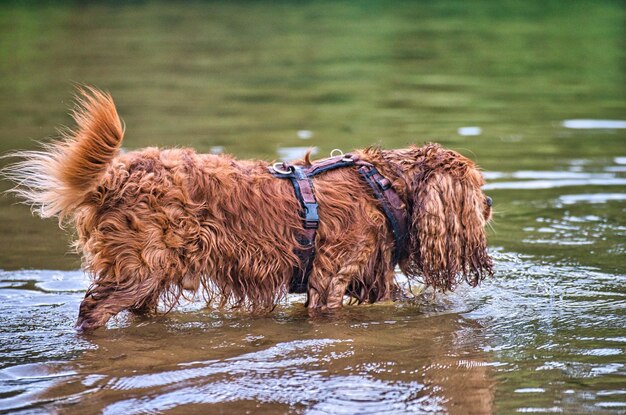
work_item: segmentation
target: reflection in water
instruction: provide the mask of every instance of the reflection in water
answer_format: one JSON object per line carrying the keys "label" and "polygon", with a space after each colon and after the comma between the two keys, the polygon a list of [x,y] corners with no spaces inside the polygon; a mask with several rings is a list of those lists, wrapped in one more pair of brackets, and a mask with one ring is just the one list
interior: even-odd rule
{"label": "reflection in water", "polygon": [[626,121],[616,120],[604,120],[582,119],[563,120],[562,124],[565,128],[576,129],[626,129]]}
{"label": "reflection in water", "polygon": [[[94,411],[114,414],[158,412],[181,406],[191,408],[200,404],[222,405],[235,402],[257,401],[262,406],[306,409],[304,413],[365,413],[376,414],[386,411],[397,413],[431,412],[464,413],[490,413],[492,409],[493,385],[490,366],[480,344],[484,336],[479,325],[456,314],[439,315],[426,320],[420,313],[399,310],[392,306],[376,306],[365,311],[355,310],[333,320],[313,322],[301,318],[261,319],[256,320],[202,321],[203,315],[195,316],[202,327],[181,332],[177,327],[177,317],[187,319],[191,316],[176,316],[164,325],[127,330],[111,338],[99,335],[92,339],[97,349],[72,362],[70,366],[75,372],[48,384],[54,384],[38,398],[43,402],[55,402],[50,408]],[[296,334],[304,339],[282,341]],[[229,329],[212,327],[225,323]],[[188,344],[203,345],[191,350]],[[147,346],[146,338],[154,339]]]}
{"label": "reflection in water", "polygon": [[314,136],[313,132],[309,130],[299,130],[297,133],[298,138],[305,140],[310,139]]}
{"label": "reflection in water", "polygon": [[523,189],[527,190],[538,189],[551,189],[559,187],[595,186],[626,186],[626,178],[595,178],[580,179],[543,180],[535,180],[508,182],[495,182],[486,184],[483,188],[485,190],[508,189]]}
{"label": "reflection in water", "polygon": [[318,154],[319,149],[316,147],[303,147],[298,146],[294,147],[281,147],[277,149],[278,158],[282,161],[290,161],[300,159],[304,157],[306,153],[310,151],[310,154],[313,156]]}
{"label": "reflection in water", "polygon": [[565,204],[575,204],[583,202],[592,203],[601,203],[603,204],[609,201],[622,201],[626,200],[626,193],[595,193],[593,194],[578,194],[564,195],[560,196],[560,201]]}
{"label": "reflection in water", "polygon": [[482,129],[479,127],[462,127],[457,130],[458,134],[462,136],[477,136],[482,134]]}

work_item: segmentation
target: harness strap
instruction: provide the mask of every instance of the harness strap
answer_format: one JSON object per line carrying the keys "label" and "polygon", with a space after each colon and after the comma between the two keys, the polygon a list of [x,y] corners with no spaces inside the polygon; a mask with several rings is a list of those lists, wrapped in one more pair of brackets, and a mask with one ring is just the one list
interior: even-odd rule
{"label": "harness strap", "polygon": [[306,292],[308,284],[308,277],[312,269],[313,262],[315,255],[315,241],[316,231],[319,226],[319,219],[317,211],[318,206],[313,191],[313,183],[304,170],[299,166],[290,166],[293,173],[290,177],[298,200],[300,201],[302,208],[301,214],[303,221],[304,230],[298,234],[297,239],[301,247],[295,251],[301,262],[301,266],[294,267],[294,273],[290,283],[290,292],[301,293]]}
{"label": "harness strap", "polygon": [[373,191],[374,195],[379,201],[390,224],[396,244],[393,257],[393,265],[395,266],[404,253],[405,242],[407,235],[407,228],[405,210],[402,208],[403,204],[396,192],[392,188],[391,181],[380,174],[378,170],[371,164],[361,162],[358,171]]}
{"label": "harness strap", "polygon": [[358,166],[357,170],[372,190],[376,198],[380,203],[390,225],[395,241],[395,248],[393,258],[394,267],[404,254],[404,248],[408,230],[406,211],[403,203],[393,188],[390,180],[386,178],[370,163],[359,159],[358,155],[349,154],[332,157],[319,161],[310,166],[304,167],[282,163],[282,167],[277,167],[280,163],[274,165],[269,171],[277,178],[290,179],[293,185],[295,194],[302,207],[301,214],[304,229],[296,236],[301,248],[296,249],[296,253],[300,260],[300,266],[295,266],[290,285],[290,292],[297,293],[305,293],[308,287],[308,280],[315,255],[315,243],[316,231],[319,226],[318,205],[313,192],[313,183],[311,178],[321,173],[334,169],[351,166]]}
{"label": "harness strap", "polygon": [[306,172],[309,177],[313,177],[321,173],[331,170],[344,167],[353,166],[355,162],[359,160],[358,155],[348,154],[332,157],[319,161],[315,162],[315,164],[308,166]]}

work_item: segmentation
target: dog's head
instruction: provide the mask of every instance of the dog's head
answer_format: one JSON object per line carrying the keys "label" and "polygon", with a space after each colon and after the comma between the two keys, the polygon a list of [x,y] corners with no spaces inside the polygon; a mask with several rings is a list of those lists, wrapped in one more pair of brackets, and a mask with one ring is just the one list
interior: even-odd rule
{"label": "dog's head", "polygon": [[[403,161],[408,190],[410,237],[405,258],[400,264],[402,271],[408,276],[418,276],[437,290],[444,291],[453,289],[462,277],[471,285],[475,286],[487,275],[492,273],[492,261],[488,254],[485,226],[491,218],[491,198],[485,196],[481,189],[484,181],[481,173],[471,160],[453,151],[444,149],[434,143],[420,148],[412,148]],[[408,155],[412,160],[405,160]]]}

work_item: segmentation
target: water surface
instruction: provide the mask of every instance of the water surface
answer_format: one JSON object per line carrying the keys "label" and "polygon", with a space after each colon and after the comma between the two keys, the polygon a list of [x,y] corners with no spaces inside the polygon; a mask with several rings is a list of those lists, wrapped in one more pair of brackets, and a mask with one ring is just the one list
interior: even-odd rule
{"label": "water surface", "polygon": [[81,336],[72,329],[87,282],[67,244],[69,237],[52,221],[40,221],[7,196],[0,199],[0,411],[7,413],[373,413],[592,413],[605,414],[626,413],[626,261],[626,150],[624,68],[624,6],[618,2],[472,2],[366,2],[190,3],[182,7],[164,3],[100,5],[0,4],[0,152],[35,148],[34,141],[55,135],[55,125],[68,124],[73,82],[96,85],[113,93],[126,126],[125,147],[192,146],[203,152],[227,152],[242,158],[290,159],[313,147],[321,158],[335,148],[349,149],[377,144],[392,148],[437,141],[474,159],[485,170],[486,192],[494,199],[494,221],[488,235],[497,273],[475,290],[464,286],[448,296],[425,296],[411,303],[348,307],[332,319],[310,319],[302,307],[303,297],[292,296],[271,315],[262,317],[204,308],[200,303],[186,304],[164,316],[145,319],[122,314],[104,330]]}

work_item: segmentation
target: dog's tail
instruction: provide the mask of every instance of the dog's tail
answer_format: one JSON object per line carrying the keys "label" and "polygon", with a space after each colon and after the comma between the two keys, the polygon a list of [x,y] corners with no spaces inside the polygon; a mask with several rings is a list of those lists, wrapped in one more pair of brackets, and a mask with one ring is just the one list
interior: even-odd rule
{"label": "dog's tail", "polygon": [[43,151],[24,151],[8,154],[22,159],[18,162],[2,169],[2,175],[14,181],[17,185],[10,191],[32,206],[32,210],[43,218],[58,216],[60,223],[84,200],[86,193],[92,189],[118,151],[124,135],[124,129],[118,115],[112,98],[109,94],[91,87],[79,87],[76,99],[76,108],[71,112],[77,127],[61,131],[61,139],[43,145]]}

